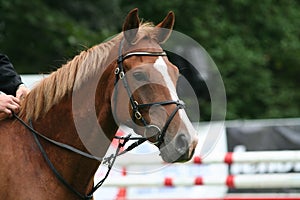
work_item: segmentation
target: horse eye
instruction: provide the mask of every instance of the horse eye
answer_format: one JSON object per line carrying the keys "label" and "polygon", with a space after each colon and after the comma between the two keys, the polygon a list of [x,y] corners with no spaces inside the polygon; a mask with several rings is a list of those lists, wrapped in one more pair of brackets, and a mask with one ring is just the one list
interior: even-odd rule
{"label": "horse eye", "polygon": [[133,76],[137,81],[147,81],[148,79],[146,74],[142,72],[135,72],[134,71]]}

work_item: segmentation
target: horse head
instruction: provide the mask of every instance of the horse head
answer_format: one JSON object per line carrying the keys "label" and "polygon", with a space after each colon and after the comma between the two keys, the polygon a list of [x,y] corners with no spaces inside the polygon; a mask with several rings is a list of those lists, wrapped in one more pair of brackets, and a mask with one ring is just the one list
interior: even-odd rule
{"label": "horse head", "polygon": [[116,80],[115,89],[112,98],[112,109],[117,122],[131,127],[136,133],[146,138],[160,149],[161,156],[165,162],[181,162],[188,161],[192,156],[197,144],[196,132],[186,114],[184,108],[184,104],[178,97],[176,90],[176,85],[179,75],[178,68],[170,62],[160,45],[168,39],[172,31],[174,23],[174,13],[170,12],[161,23],[155,26],[149,23],[141,24],[137,13],[137,9],[133,9],[128,15],[123,25],[123,36],[120,43],[117,63],[115,67]]}

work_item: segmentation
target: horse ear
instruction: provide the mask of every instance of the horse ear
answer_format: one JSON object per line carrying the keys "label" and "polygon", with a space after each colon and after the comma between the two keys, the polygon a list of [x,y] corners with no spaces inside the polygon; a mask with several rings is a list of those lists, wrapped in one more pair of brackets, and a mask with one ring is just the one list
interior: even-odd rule
{"label": "horse ear", "polygon": [[174,24],[175,20],[175,16],[174,12],[170,11],[166,17],[165,17],[163,21],[156,26],[157,30],[156,36],[158,43],[164,43],[169,37],[172,31]]}
{"label": "horse ear", "polygon": [[132,10],[131,10],[127,16],[123,25],[123,30],[124,36],[128,43],[132,44],[134,41],[139,28],[140,22],[138,15],[138,9],[136,8]]}

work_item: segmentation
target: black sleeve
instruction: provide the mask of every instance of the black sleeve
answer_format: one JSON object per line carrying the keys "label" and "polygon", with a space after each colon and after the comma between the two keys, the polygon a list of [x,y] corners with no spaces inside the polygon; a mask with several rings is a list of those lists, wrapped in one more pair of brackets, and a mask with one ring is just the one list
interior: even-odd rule
{"label": "black sleeve", "polygon": [[16,94],[16,91],[19,85],[22,84],[21,77],[18,75],[13,66],[6,55],[0,53],[0,91],[1,91],[7,94],[14,95]]}

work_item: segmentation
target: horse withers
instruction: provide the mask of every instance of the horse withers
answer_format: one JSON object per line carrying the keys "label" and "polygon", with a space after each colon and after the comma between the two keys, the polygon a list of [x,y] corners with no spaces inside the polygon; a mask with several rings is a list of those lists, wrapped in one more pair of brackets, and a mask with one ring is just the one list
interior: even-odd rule
{"label": "horse withers", "polygon": [[[97,158],[104,156],[120,124],[128,125],[138,134],[158,147],[163,160],[170,163],[188,161],[192,156],[197,143],[196,133],[184,110],[184,103],[179,100],[176,91],[176,83],[179,75],[178,68],[168,61],[167,57],[160,44],[167,40],[172,30],[174,23],[174,15],[171,11],[164,20],[156,26],[149,23],[140,23],[136,8],[128,14],[123,25],[123,32],[107,42],[102,43],[82,52],[73,59],[51,74],[34,87],[22,103],[20,117],[27,125],[22,124],[14,118],[0,121],[0,199],[26,200],[31,199],[84,199],[93,198],[89,195],[93,187],[93,177],[101,161]],[[52,140],[71,147],[77,150],[66,150],[63,145],[58,145]],[[50,142],[33,133],[35,131],[50,139]],[[96,157],[88,156],[78,152],[90,152]]]}

